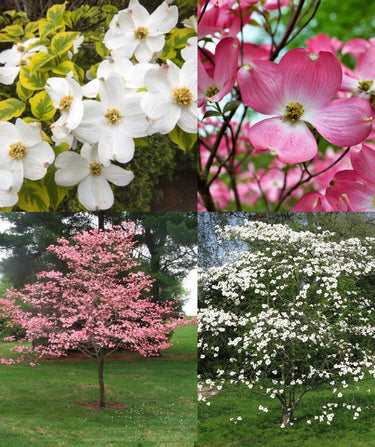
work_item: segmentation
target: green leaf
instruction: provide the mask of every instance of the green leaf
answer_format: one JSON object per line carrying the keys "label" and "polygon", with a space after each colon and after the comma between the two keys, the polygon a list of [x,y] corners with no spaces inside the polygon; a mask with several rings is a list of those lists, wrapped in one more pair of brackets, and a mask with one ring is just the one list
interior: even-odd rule
{"label": "green leaf", "polygon": [[21,24],[17,24],[15,25],[10,25],[2,29],[2,33],[6,33],[8,36],[15,37],[19,38],[24,35],[24,30]]}
{"label": "green leaf", "polygon": [[184,132],[184,131],[177,126],[168,134],[169,137],[181,150],[186,151],[191,149],[194,145],[197,139],[197,135],[196,133],[192,134]]}
{"label": "green leaf", "polygon": [[59,75],[66,77],[70,72],[73,72],[74,78],[78,81],[83,81],[85,73],[83,69],[73,62],[69,60],[65,60],[67,61],[64,61],[56,67],[52,69],[53,73]]}
{"label": "green leaf", "polygon": [[43,179],[43,186],[47,189],[50,201],[50,205],[49,206],[51,210],[56,210],[64,198],[69,188],[63,187],[56,185],[55,176],[56,168],[52,165],[48,168],[46,176]]}
{"label": "green leaf", "polygon": [[65,4],[57,4],[48,9],[47,14],[47,19],[48,19],[53,22],[57,25],[61,24],[65,11],[67,2],[63,3]]}
{"label": "green leaf", "polygon": [[239,107],[238,106],[242,104],[241,101],[231,101],[227,103],[226,103],[223,110],[223,113],[230,112],[235,110]]}
{"label": "green leaf", "polygon": [[23,183],[22,187],[19,193],[19,199],[18,204],[21,209],[25,211],[34,212],[38,211],[43,212],[48,212],[50,205],[50,200],[46,186],[42,182],[41,180],[37,181],[32,181],[25,179]]}
{"label": "green leaf", "polygon": [[99,56],[104,59],[105,58],[110,55],[110,52],[103,42],[96,42],[95,45],[96,51]]}
{"label": "green leaf", "polygon": [[28,67],[29,69],[33,71],[37,71],[39,70],[55,57],[54,55],[47,53],[41,51],[41,52],[37,53],[29,58],[30,63]]}
{"label": "green leaf", "polygon": [[28,67],[30,66],[22,66],[20,72],[20,81],[23,87],[29,90],[39,90],[43,89],[49,77],[49,74],[44,72],[35,72]]}
{"label": "green leaf", "polygon": [[219,112],[215,110],[209,110],[204,114],[203,119],[204,119],[208,117],[215,116],[221,116],[223,115]]}
{"label": "green leaf", "polygon": [[33,96],[29,101],[31,106],[31,110],[34,117],[41,121],[49,121],[53,119],[56,112],[56,108],[54,107],[50,98],[46,91],[41,91]]}
{"label": "green leaf", "polygon": [[25,108],[25,104],[21,101],[15,98],[10,98],[0,102],[0,120],[3,121],[7,121],[11,119],[11,118],[18,117],[22,114]]}
{"label": "green leaf", "polygon": [[47,37],[47,36],[51,34],[55,34],[56,30],[56,26],[55,22],[49,20],[44,18],[43,18],[39,20],[39,34],[42,39]]}
{"label": "green leaf", "polygon": [[23,87],[20,81],[18,81],[16,85],[16,92],[18,96],[21,100],[25,102],[32,96],[33,92],[32,90],[29,90]]}
{"label": "green leaf", "polygon": [[60,32],[54,36],[51,42],[51,50],[54,55],[60,55],[66,53],[73,45],[74,41],[78,38],[80,34],[77,32]]}

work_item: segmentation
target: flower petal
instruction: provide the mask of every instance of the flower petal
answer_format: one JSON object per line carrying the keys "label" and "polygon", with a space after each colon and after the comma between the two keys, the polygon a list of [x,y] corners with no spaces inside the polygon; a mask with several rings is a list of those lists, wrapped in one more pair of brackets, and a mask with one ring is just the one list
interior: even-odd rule
{"label": "flower petal", "polygon": [[150,35],[154,36],[155,35],[165,34],[169,32],[177,24],[178,18],[178,8],[175,6],[170,6],[164,1],[150,16],[146,24],[150,32]]}
{"label": "flower petal", "polygon": [[316,191],[312,191],[307,193],[300,199],[296,203],[291,210],[293,212],[321,212],[334,211],[330,205],[325,197],[320,193]]}
{"label": "flower petal", "polygon": [[42,142],[30,148],[28,148],[26,157],[23,159],[24,171],[24,177],[33,180],[38,180],[42,178],[45,174],[49,165],[54,161],[55,156],[54,152],[50,146],[47,142],[42,141]]}
{"label": "flower petal", "polygon": [[352,98],[338,99],[308,114],[306,121],[310,122],[326,140],[335,145],[345,147],[352,146],[360,143],[366,139],[370,132],[372,127],[371,106],[365,99],[357,97]]}
{"label": "flower petal", "polygon": [[42,133],[41,124],[36,122],[29,123],[29,124],[22,120],[23,119],[18,118],[16,122],[16,128],[21,142],[28,148],[37,145],[43,141],[43,137]]}
{"label": "flower petal", "polygon": [[340,63],[332,53],[322,51],[317,55],[311,53],[306,49],[300,48],[296,48],[289,51],[284,55],[279,64],[281,70],[283,74],[283,82],[282,87],[284,98],[286,103],[293,101],[301,104],[306,108],[315,108],[320,107],[328,103],[336,94],[340,87],[342,80],[342,71]]}
{"label": "flower petal", "polygon": [[317,144],[312,134],[306,125],[301,121],[294,123],[285,122],[279,117],[275,117],[258,122],[249,129],[248,136],[251,142],[257,150],[264,151],[269,150],[271,154],[276,155],[280,161],[290,164],[299,163],[311,160],[316,154],[318,149]]}
{"label": "flower petal", "polygon": [[282,99],[281,91],[282,77],[278,64],[270,61],[258,60],[246,67],[242,67],[238,72],[237,77],[242,99],[244,103],[256,111],[266,115],[282,115],[284,110],[285,104]]}
{"label": "flower petal", "polygon": [[101,102],[90,100],[86,100],[88,101],[83,101],[84,109],[84,113],[83,118],[80,124],[77,128],[73,130],[73,133],[76,138],[82,142],[86,142],[92,144],[97,143],[105,132],[106,126],[104,115],[105,115],[105,107]]}
{"label": "flower petal", "polygon": [[134,178],[133,172],[124,169],[118,166],[112,164],[112,165],[102,168],[102,172],[105,178],[112,183],[118,186],[125,186],[129,184]]}
{"label": "flower petal", "polygon": [[77,184],[87,177],[89,174],[89,163],[77,153],[68,151],[62,153],[57,156],[55,163],[57,170],[55,174],[55,180],[58,185],[65,186],[72,186]]}
{"label": "flower petal", "polygon": [[95,211],[109,209],[113,205],[114,199],[113,193],[111,187],[103,175],[95,177],[90,175],[80,183],[78,187],[78,198],[82,205],[89,210]]}
{"label": "flower petal", "polygon": [[374,145],[367,144],[363,143],[360,148],[352,148],[350,154],[351,158],[351,162],[354,169],[361,178],[369,182],[375,183],[375,149]]}

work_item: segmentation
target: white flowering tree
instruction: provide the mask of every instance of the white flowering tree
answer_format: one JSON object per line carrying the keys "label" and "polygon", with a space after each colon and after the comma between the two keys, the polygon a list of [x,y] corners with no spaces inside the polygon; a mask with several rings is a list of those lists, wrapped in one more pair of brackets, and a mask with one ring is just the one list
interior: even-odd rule
{"label": "white flowering tree", "polygon": [[[119,11],[112,5],[91,8],[84,6],[73,11],[66,10],[67,2],[49,7],[45,17],[36,22],[31,22],[23,16],[1,30],[0,41],[10,45],[0,54],[0,209],[11,212],[14,207],[27,211],[55,211],[66,197],[69,189],[77,188],[78,207],[88,210],[103,210],[111,208],[115,204],[114,186],[124,188],[143,173],[126,169],[126,165],[132,161],[135,153],[148,144],[147,137],[157,134],[167,135],[183,151],[191,149],[196,141],[197,120],[196,115],[197,91],[196,16],[180,24],[178,7],[164,1],[151,13],[137,0],[130,0],[128,7]],[[104,17],[105,23],[95,28],[95,22],[86,33],[76,31],[78,21],[99,15]],[[94,58],[90,53],[95,48]]]}
{"label": "white flowering tree", "polygon": [[[200,273],[200,312],[199,316],[200,388],[199,400],[206,401],[227,383],[246,385],[250,392],[280,401],[281,427],[293,424],[296,409],[305,394],[319,388],[332,389],[332,398],[322,406],[321,414],[315,415],[315,420],[330,424],[339,406],[352,411],[355,420],[363,409],[353,403],[352,389],[356,390],[361,380],[369,376],[375,377],[375,349],[373,341],[375,335],[374,300],[361,294],[360,279],[375,272],[375,260],[373,253],[375,238],[367,238],[362,242],[354,237],[334,243],[334,234],[326,230],[318,234],[307,231],[296,231],[285,225],[245,221],[242,225],[217,228],[219,239],[228,247],[228,241],[243,241],[242,247],[226,255],[224,264]],[[267,412],[267,408],[260,404],[259,410]],[[305,421],[311,424],[314,420]]]}

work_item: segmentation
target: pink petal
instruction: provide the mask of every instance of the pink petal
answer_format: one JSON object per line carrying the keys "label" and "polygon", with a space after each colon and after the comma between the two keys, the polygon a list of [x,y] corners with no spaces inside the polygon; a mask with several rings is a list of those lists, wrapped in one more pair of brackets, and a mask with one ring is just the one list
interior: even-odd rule
{"label": "pink petal", "polygon": [[368,144],[363,143],[361,148],[352,148],[350,155],[351,155],[351,162],[354,169],[361,178],[365,180],[370,182],[375,183],[375,146]]}
{"label": "pink petal", "polygon": [[301,104],[310,109],[320,107],[328,103],[336,94],[340,87],[342,79],[342,71],[340,63],[332,53],[323,51],[318,54],[309,53],[308,49],[298,48],[294,48],[284,55],[279,64],[283,74],[283,91],[286,102],[294,101]]}
{"label": "pink petal", "polygon": [[371,107],[368,101],[362,98],[356,97],[336,100],[310,114],[306,120],[311,123],[326,140],[335,145],[345,147],[352,146],[360,143],[366,139],[370,132],[372,126]]}
{"label": "pink petal", "polygon": [[230,37],[226,37],[221,40],[216,47],[215,58],[214,82],[217,87],[221,86],[220,98],[215,98],[215,101],[219,101],[228,93],[232,90],[236,79],[237,69],[237,64],[239,52],[240,52],[239,43],[237,39]]}
{"label": "pink petal", "polygon": [[375,66],[374,62],[375,58],[375,46],[371,46],[364,52],[363,56],[357,65],[356,70],[362,80],[375,80]]}
{"label": "pink petal", "polygon": [[358,212],[362,212],[375,211],[375,185],[365,182],[361,183],[355,182],[357,183],[353,183],[348,191],[347,195],[353,211]]}
{"label": "pink petal", "polygon": [[281,97],[282,74],[277,63],[269,61],[261,60],[256,60],[248,66],[240,68],[237,75],[238,82],[243,102],[253,109],[265,115],[282,115],[284,110],[285,104]]}
{"label": "pink petal", "polygon": [[339,211],[343,212],[354,211],[348,199],[348,192],[353,186],[358,178],[354,170],[343,170],[336,173],[331,182],[326,192],[326,196],[327,200],[331,206],[335,211]]}
{"label": "pink petal", "polygon": [[294,123],[285,122],[279,117],[275,117],[264,120],[257,123],[250,128],[248,132],[248,136],[251,142],[256,149],[262,151],[269,150],[271,154],[276,155],[279,160],[285,163],[291,164],[304,162],[313,159],[317,152],[317,144],[312,134],[306,125],[301,121]]}
{"label": "pink petal", "polygon": [[291,210],[293,212],[321,212],[334,211],[330,205],[325,197],[320,192],[312,191],[307,193],[295,204]]}
{"label": "pink petal", "polygon": [[198,57],[198,88],[199,98],[204,98],[209,87],[214,85],[214,83],[213,79],[209,76],[202,62],[200,57]]}

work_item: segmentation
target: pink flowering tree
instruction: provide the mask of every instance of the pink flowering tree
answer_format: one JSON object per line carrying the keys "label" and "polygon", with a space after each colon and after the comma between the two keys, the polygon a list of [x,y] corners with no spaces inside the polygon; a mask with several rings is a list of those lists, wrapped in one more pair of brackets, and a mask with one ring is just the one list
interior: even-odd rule
{"label": "pink flowering tree", "polygon": [[[321,34],[306,40],[304,48],[292,48],[294,40],[313,19],[320,6],[320,0],[281,1],[233,0],[210,1],[200,0],[198,7],[198,36],[199,40],[198,89],[200,116],[198,127],[200,143],[198,171],[199,210],[274,211],[364,211],[375,210],[375,187],[369,167],[358,159],[368,159],[373,140],[374,90],[375,73],[372,62],[375,54],[375,39],[354,39],[344,44],[336,38]],[[260,27],[264,33],[259,37]]]}
{"label": "pink flowering tree", "polygon": [[105,360],[112,353],[122,348],[140,353],[145,356],[156,356],[159,350],[170,346],[169,339],[171,333],[179,322],[168,319],[174,308],[174,303],[170,302],[159,304],[152,302],[149,294],[153,280],[139,269],[139,264],[134,258],[133,250],[136,228],[133,223],[125,223],[121,228],[115,228],[110,231],[93,230],[80,233],[74,236],[72,244],[65,238],[59,239],[56,245],[49,246],[48,250],[55,253],[60,259],[65,261],[69,270],[67,274],[57,271],[44,271],[39,274],[35,283],[27,285],[22,290],[8,289],[7,298],[0,300],[0,315],[10,320],[12,325],[18,325],[26,332],[22,340],[12,349],[22,354],[16,359],[1,359],[1,363],[10,364],[28,360],[33,367],[38,359],[46,356],[59,357],[65,355],[68,349],[77,349],[97,362],[100,394],[100,407],[105,408],[105,395],[103,373]]}

